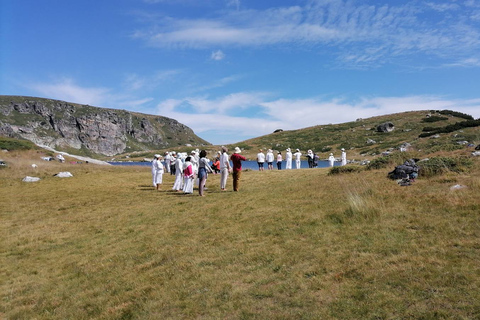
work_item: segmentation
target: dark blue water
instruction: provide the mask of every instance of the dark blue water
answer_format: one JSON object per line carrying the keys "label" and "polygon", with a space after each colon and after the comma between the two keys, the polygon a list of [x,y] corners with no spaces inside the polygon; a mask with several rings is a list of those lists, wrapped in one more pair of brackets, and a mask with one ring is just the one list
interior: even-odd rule
{"label": "dark blue water", "polygon": [[[141,166],[146,166],[150,167],[152,162],[107,162],[113,165],[123,165],[130,166],[134,165]],[[258,165],[256,161],[242,161],[242,169],[258,170]],[[328,161],[318,161],[318,165],[317,168],[324,168],[329,167]],[[308,168],[308,162],[305,160],[301,160],[301,169]],[[285,169],[286,164],[284,160],[282,163],[282,169]],[[275,162],[273,163],[274,170],[277,170],[277,166]],[[295,161],[293,161],[292,166],[293,169],[296,169],[295,165]],[[340,164],[339,162],[335,162],[335,166],[339,166]],[[265,163],[264,168],[266,171],[267,167],[267,163]]]}

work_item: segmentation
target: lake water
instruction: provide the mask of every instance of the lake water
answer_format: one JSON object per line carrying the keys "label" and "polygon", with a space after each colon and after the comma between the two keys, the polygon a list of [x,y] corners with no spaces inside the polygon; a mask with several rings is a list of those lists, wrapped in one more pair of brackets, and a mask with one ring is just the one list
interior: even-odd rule
{"label": "lake water", "polygon": [[[150,167],[152,162],[107,162],[113,165],[125,165],[130,166],[134,165],[141,166],[146,166]],[[245,169],[258,170],[258,165],[256,161],[242,161],[242,169],[245,170]],[[317,168],[325,168],[329,167],[328,161],[319,160]],[[308,161],[302,159],[301,164],[301,169],[308,169]],[[282,163],[282,169],[285,169],[286,162],[284,160]],[[293,169],[296,169],[294,160],[292,164]],[[275,161],[273,165],[275,171],[277,169]],[[335,162],[335,166],[339,166],[341,162]],[[264,168],[266,171],[267,167],[267,163],[265,163]]]}

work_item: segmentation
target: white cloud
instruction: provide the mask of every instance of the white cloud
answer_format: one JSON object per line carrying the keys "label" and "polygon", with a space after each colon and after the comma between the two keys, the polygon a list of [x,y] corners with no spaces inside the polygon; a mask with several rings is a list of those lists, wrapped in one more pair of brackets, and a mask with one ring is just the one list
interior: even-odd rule
{"label": "white cloud", "polygon": [[42,96],[81,104],[86,104],[100,106],[107,102],[110,97],[110,90],[106,88],[85,88],[78,85],[71,79],[66,78],[54,83],[38,83],[30,85],[30,88],[42,95]]}
{"label": "white cloud", "polygon": [[[349,122],[357,119],[408,111],[421,110],[439,110],[448,109],[463,112],[472,115],[476,118],[480,117],[480,99],[464,100],[451,100],[436,96],[377,97],[363,97],[354,102],[343,99],[335,99],[325,100],[320,98],[300,99],[279,99],[269,100],[266,93],[236,93],[218,99],[194,98],[188,98],[176,100],[168,100],[159,104],[157,110],[159,115],[174,118],[190,127],[199,135],[208,132],[214,132],[213,137],[225,140],[209,141],[215,144],[240,142],[238,136],[249,138],[268,134],[279,128],[289,130],[305,128],[310,126]],[[254,114],[248,113],[238,113],[238,109],[253,108],[259,109]],[[192,109],[188,112],[181,112],[186,103]]]}
{"label": "white cloud", "polygon": [[218,50],[216,51],[211,53],[211,59],[217,61],[223,60],[225,58],[225,54],[220,50]]}

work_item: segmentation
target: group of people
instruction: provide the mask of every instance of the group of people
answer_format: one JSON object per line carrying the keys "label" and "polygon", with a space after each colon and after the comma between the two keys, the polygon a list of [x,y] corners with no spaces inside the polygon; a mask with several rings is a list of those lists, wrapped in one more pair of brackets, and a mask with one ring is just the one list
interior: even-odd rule
{"label": "group of people", "polygon": [[[257,155],[257,160],[259,171],[264,171],[264,165],[266,161],[268,170],[273,170],[273,165],[275,158],[273,151],[274,150],[268,149],[266,154],[264,154],[262,149],[259,149],[259,153]],[[285,159],[286,164],[285,169],[292,169],[292,163],[295,158],[295,165],[296,169],[300,169],[301,165],[301,160],[302,154],[299,149],[296,149],[296,152],[292,154],[291,148],[286,148]],[[313,150],[308,150],[306,155],[308,162],[309,168],[313,168],[318,166],[318,162],[319,156],[312,151]],[[283,159],[281,151],[277,151],[276,161],[277,169],[280,170],[282,169],[282,165]],[[346,165],[347,162],[346,157],[346,153],[344,148],[342,148],[341,159],[341,166]],[[328,158],[330,167],[333,167],[336,160],[332,152]]]}
{"label": "group of people", "polygon": [[[163,175],[165,171],[169,172],[176,177],[172,189],[178,192],[182,192],[186,194],[193,194],[194,183],[198,186],[199,196],[204,196],[205,186],[207,179],[209,173],[214,173],[218,172],[210,167],[210,162],[206,157],[208,153],[204,150],[199,151],[198,149],[192,151],[190,155],[182,153],[166,152],[164,162],[162,162],[162,156],[156,153],[152,162],[152,174],[154,187],[159,191],[163,179]],[[229,173],[232,173],[233,179],[233,190],[238,192],[242,167],[241,162],[247,159],[242,156],[240,148],[236,147],[234,153],[229,157],[227,148],[222,146],[222,150],[218,152],[218,157],[214,163],[218,162],[218,171],[221,175],[220,182],[220,187],[222,191],[226,191],[226,186]],[[229,165],[231,160],[233,165]]]}
{"label": "group of people", "polygon": [[[164,157],[156,153],[152,162],[152,168],[153,186],[158,190],[160,190],[163,178],[165,172],[175,175],[175,179],[172,189],[187,194],[193,194],[194,185],[198,186],[199,196],[204,196],[205,185],[209,173],[218,173],[221,175],[220,180],[220,189],[225,192],[229,174],[232,173],[234,192],[239,190],[242,167],[242,162],[247,159],[240,154],[242,149],[235,147],[234,153],[229,157],[227,147],[222,147],[210,167],[210,161],[206,158],[207,154],[205,150],[192,150],[190,156],[185,153],[166,152]],[[261,148],[257,156],[257,160],[259,171],[264,171],[264,166],[266,161],[268,170],[273,170],[273,164],[275,160],[274,150],[268,149],[265,155]],[[298,148],[294,154],[291,149],[287,148],[285,153],[286,169],[292,169],[293,160],[295,160],[295,168],[300,170],[302,154]],[[309,168],[313,168],[317,166],[319,157],[312,150],[308,150],[306,155]],[[281,171],[283,159],[282,153],[278,150],[276,158],[277,169]],[[346,153],[344,148],[342,148],[341,161],[342,166],[346,164]],[[332,168],[336,160],[332,153],[330,153],[329,162]],[[231,160],[233,165],[229,165]]]}

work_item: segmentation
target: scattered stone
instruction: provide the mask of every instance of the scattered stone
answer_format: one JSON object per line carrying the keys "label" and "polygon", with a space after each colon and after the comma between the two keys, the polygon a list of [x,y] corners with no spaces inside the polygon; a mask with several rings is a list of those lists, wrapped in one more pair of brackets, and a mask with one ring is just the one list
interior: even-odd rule
{"label": "scattered stone", "polygon": [[33,167],[31,168],[35,168],[39,167],[35,164],[30,165]]}
{"label": "scattered stone", "polygon": [[476,156],[474,157],[480,156],[480,151],[474,151],[473,153],[472,151],[472,156]]}
{"label": "scattered stone", "polygon": [[74,176],[70,173],[70,172],[60,172],[54,175],[61,178],[72,177]]}
{"label": "scattered stone", "polygon": [[475,147],[475,150],[480,150],[480,143],[479,145]]}
{"label": "scattered stone", "polygon": [[468,145],[468,141],[457,141],[457,144],[462,145]]}
{"label": "scattered stone", "polygon": [[369,144],[376,144],[376,141],[372,139],[369,138],[366,143]]}
{"label": "scattered stone", "polygon": [[466,188],[466,186],[458,184],[455,185],[451,187],[450,186],[450,190],[459,190],[465,188]]}
{"label": "scattered stone", "polygon": [[36,177],[27,176],[21,181],[26,182],[36,182],[40,180],[40,178]]}
{"label": "scattered stone", "polygon": [[438,134],[435,135],[430,138],[432,139],[436,139],[440,138],[440,135]]}

